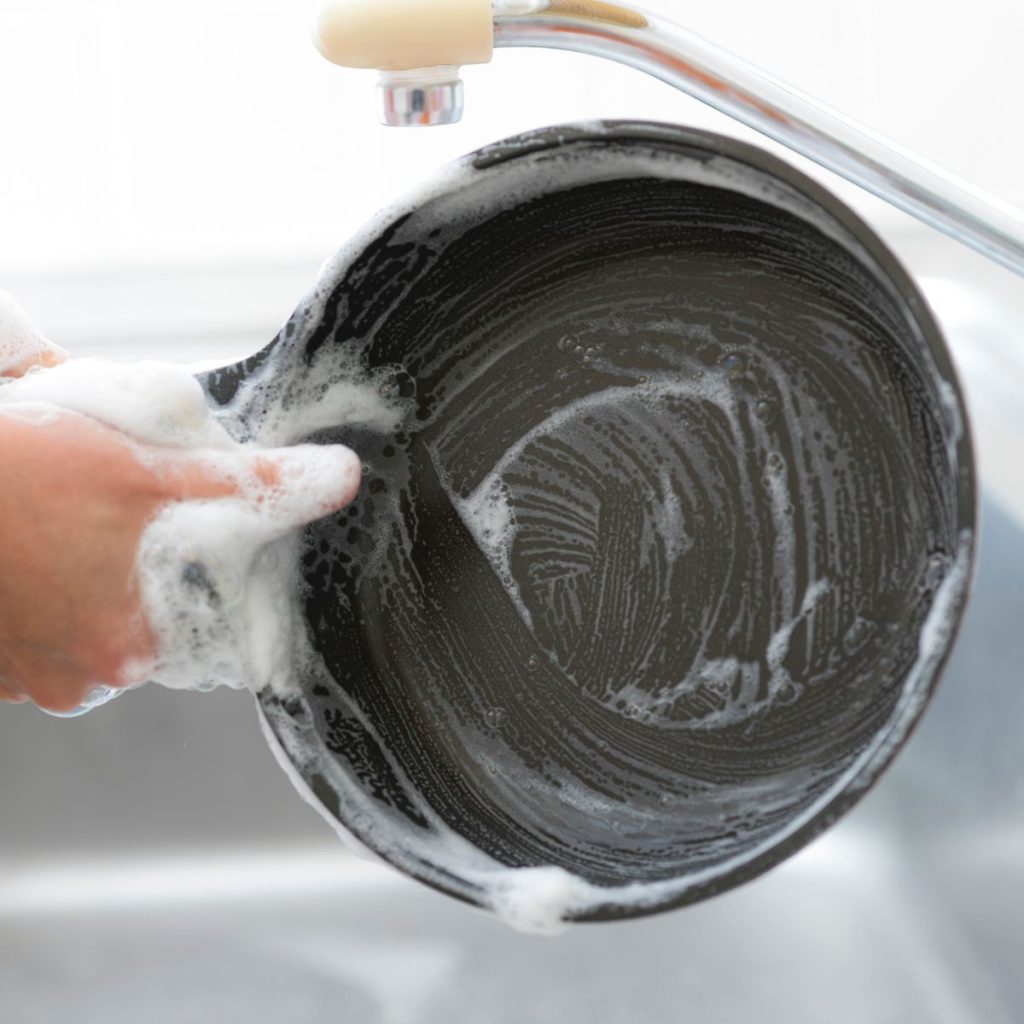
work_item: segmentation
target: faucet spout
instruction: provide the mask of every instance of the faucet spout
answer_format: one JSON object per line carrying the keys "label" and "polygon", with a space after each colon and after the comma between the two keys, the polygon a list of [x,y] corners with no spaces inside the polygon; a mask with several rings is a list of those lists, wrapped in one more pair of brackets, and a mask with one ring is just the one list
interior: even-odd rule
{"label": "faucet spout", "polygon": [[459,76],[459,68],[454,65],[393,71],[381,71],[377,89],[379,118],[382,124],[395,127],[430,126],[455,123],[461,119],[463,108],[463,84]]}
{"label": "faucet spout", "polygon": [[456,122],[462,112],[462,90],[457,65],[489,62],[494,47],[541,47],[596,55],[640,70],[738,120],[1024,277],[1024,213],[925,161],[866,127],[777,80],[705,40],[665,20],[611,0],[377,0],[327,0],[317,24],[317,45],[330,61],[352,67],[373,67],[385,72],[379,91],[381,120],[390,125],[429,125]]}

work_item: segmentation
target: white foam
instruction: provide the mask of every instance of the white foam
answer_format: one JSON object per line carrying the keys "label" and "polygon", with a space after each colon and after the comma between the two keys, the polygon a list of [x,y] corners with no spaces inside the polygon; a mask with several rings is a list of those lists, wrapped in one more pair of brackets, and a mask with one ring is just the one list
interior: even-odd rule
{"label": "white foam", "polygon": [[460,498],[453,489],[448,488],[450,500],[481,551],[488,559],[524,623],[532,630],[532,618],[520,592],[511,568],[511,550],[515,536],[516,524],[509,496],[499,470],[495,469],[465,498]]}
{"label": "white foam", "polygon": [[47,341],[39,327],[19,304],[6,292],[0,289],[0,375],[37,361],[47,354],[65,356],[65,351]]}
{"label": "white foam", "polygon": [[[867,784],[892,749],[901,742],[919,710],[927,678],[944,649],[965,589],[972,540],[968,532],[961,536],[959,550],[924,625],[918,661],[905,678],[900,705],[889,726],[816,801],[761,845],[679,878],[601,888],[554,866],[510,869],[467,842],[420,802],[415,807],[427,827],[413,827],[402,814],[388,812],[318,741],[311,729],[289,718],[273,730],[297,786],[317,806],[304,779],[319,773],[339,799],[339,816],[395,866],[487,906],[515,928],[555,932],[568,920],[604,908],[634,911],[685,897],[687,893],[765,856],[813,822],[838,795]],[[497,195],[466,159],[402,202],[385,211],[323,270],[326,280],[342,278],[353,256],[376,237],[381,227],[437,197],[454,221],[515,206],[547,191],[551,181],[530,161],[512,162],[504,169],[502,193]],[[765,198],[809,222],[869,263],[871,259],[838,222],[796,191],[724,158],[684,161],[675,156],[653,171],[648,151],[632,159],[618,151],[603,158],[592,147],[579,146],[579,169],[589,182],[603,159],[609,177],[673,175]],[[609,389],[563,408],[506,451],[470,495],[460,498],[448,488],[457,510],[528,624],[529,617],[510,573],[509,554],[516,527],[512,506],[500,486],[505,469],[531,439],[557,430],[562,419],[578,416],[587,404],[614,402],[637,393],[638,388]],[[795,586],[795,570],[788,575],[775,621],[781,622],[767,641],[766,660],[781,684],[792,634],[801,617],[809,616],[827,592],[828,580],[814,580],[801,595]],[[791,499],[785,474],[767,484],[777,529],[774,556],[780,564],[792,564],[795,545],[785,515]],[[703,380],[663,386],[668,390],[702,395],[722,407],[739,437],[733,393],[723,375],[711,373]],[[559,164],[560,183],[567,188],[575,179],[573,147],[568,147]],[[416,788],[393,759],[387,762],[405,793],[415,800]],[[738,658],[724,657],[706,664],[719,673],[742,668]],[[666,495],[662,528],[675,532],[679,521]],[[327,675],[315,652],[307,650],[304,668]],[[349,710],[372,737],[372,723],[354,706]],[[809,472],[808,467],[793,465],[785,469],[797,477]],[[348,831],[332,816],[327,818],[343,836]],[[611,134],[620,129],[597,127],[598,134]],[[647,390],[655,394],[663,385],[655,381]]]}
{"label": "white foam", "polygon": [[516,930],[542,934],[557,934],[567,927],[566,918],[573,910],[585,908],[593,899],[593,887],[564,869],[552,866],[530,868],[510,869],[498,873],[491,885],[491,907],[498,916]]}
{"label": "white foam", "polygon": [[[341,486],[354,492],[359,476],[359,458],[345,447],[309,445],[288,449],[288,459],[280,462],[281,486],[270,493],[254,472],[232,470],[229,463],[219,467],[238,487],[238,498],[169,503],[142,536],[138,560],[144,607],[160,641],[157,662],[135,668],[136,678],[178,688],[221,684],[285,690],[292,686],[291,669],[295,553],[288,537],[296,528],[322,515]],[[286,550],[281,558],[258,560],[257,556],[275,541]],[[212,469],[221,460],[205,459]]]}
{"label": "white foam", "polygon": [[[947,643],[965,587],[972,537],[965,533],[921,632],[918,661],[904,681],[903,698],[887,732],[879,736],[817,802],[761,846],[707,868],[661,882],[598,887],[554,866],[508,869],[452,831],[427,807],[416,805],[429,827],[415,828],[368,793],[315,738],[291,722],[267,735],[297,788],[323,813],[304,780],[319,772],[338,796],[341,818],[394,865],[487,905],[515,928],[554,932],[568,919],[605,907],[633,910],[673,900],[764,855],[810,823],[840,793],[868,782],[879,762],[902,740],[920,708],[923,675],[932,672]],[[261,508],[253,481],[238,481],[244,497],[233,502],[174,506],[158,519],[144,539],[141,556],[153,588],[146,601],[169,629],[167,677],[185,678],[203,653],[223,662],[228,672],[286,689],[299,667],[308,679],[326,671],[304,635],[274,597],[293,593],[294,579],[257,559],[261,545],[274,538],[284,549],[278,564],[291,567],[287,524],[313,508]],[[379,387],[353,367],[290,370],[282,364],[276,373],[264,369],[244,384],[236,401],[213,422],[189,419],[196,410],[183,380],[179,408],[165,409],[165,420],[182,430],[181,447],[189,448],[189,425],[214,437],[219,426],[230,443],[211,445],[223,453],[239,447],[230,439],[245,436],[255,446],[288,443],[338,423],[337,406],[347,408],[345,422],[361,422],[381,430],[394,429],[402,415],[401,406],[383,399]],[[465,160],[404,203],[382,213],[324,269],[325,280],[339,278],[352,256],[400,213],[442,193],[457,217],[515,205],[548,189],[549,181],[528,160],[509,168],[506,191],[498,197]],[[507,557],[516,522],[500,487],[502,468],[531,439],[525,436],[468,498],[455,501],[461,516],[515,598]],[[721,158],[689,162],[673,157],[657,170],[759,196],[774,187],[773,201],[851,246],[846,231],[797,192]],[[798,609],[794,592],[783,597],[784,624],[769,638],[766,661],[779,672],[797,621],[819,601],[828,583],[820,580],[808,587]],[[182,596],[181,569],[199,563],[222,603],[195,608],[195,581],[187,584],[188,602]],[[687,391],[714,399],[734,422],[733,397],[724,381],[710,373],[704,381],[685,384]],[[609,177],[653,174],[648,153],[631,162],[619,151],[605,160]],[[332,470],[299,453],[297,472],[309,474],[299,489],[314,492]],[[784,479],[769,485],[774,516],[781,521],[786,498]],[[42,396],[23,391],[22,414],[46,415]],[[122,394],[125,422],[145,420],[145,404],[130,401]],[[742,669],[738,659],[728,657],[706,661],[713,674]],[[675,531],[679,516],[666,491],[663,529]],[[579,166],[590,181],[597,155],[590,146]],[[174,633],[197,628],[198,643],[174,643]],[[785,560],[793,549],[780,528],[776,557]],[[637,389],[589,397],[588,403],[615,401]],[[416,793],[397,763],[388,761],[407,794]],[[324,296],[313,295],[308,316],[317,318]],[[102,402],[89,414],[117,418]],[[351,842],[350,834],[332,815],[326,819]],[[572,158],[563,169],[566,185],[573,179]],[[582,403],[554,415],[578,416]],[[373,734],[372,724],[353,707],[363,727]],[[536,429],[538,435],[558,426],[550,420]],[[230,660],[243,647],[244,664]],[[65,390],[64,401],[81,401]]]}
{"label": "white foam", "polygon": [[[734,425],[733,407],[735,399],[726,382],[714,375],[698,378],[681,379],[673,375],[662,375],[643,385],[611,386],[576,399],[555,410],[524,433],[503,452],[499,460],[468,496],[462,498],[450,484],[446,488],[453,505],[482,553],[487,557],[523,621],[532,628],[531,617],[513,576],[510,561],[517,525],[503,477],[530,444],[553,434],[590,414],[640,398],[654,399],[670,395],[700,398],[714,402],[726,411]],[[683,535],[681,509],[665,474],[662,479],[663,493],[659,496],[662,514],[660,523],[668,549],[674,557],[689,540]]]}
{"label": "white foam", "polygon": [[137,441],[164,447],[200,449],[232,449],[236,443],[212,416],[199,382],[181,367],[157,362],[121,364],[95,359],[76,359],[44,371],[37,371],[5,384],[0,399],[7,405],[26,403],[44,403],[56,409],[77,412],[125,433]]}
{"label": "white foam", "polygon": [[[944,655],[957,620],[956,607],[963,599],[970,562],[972,531],[961,532],[957,553],[936,593],[920,634],[919,657],[904,680],[901,698],[887,730],[880,732],[847,770],[817,800],[761,845],[706,868],[678,877],[655,882],[639,882],[616,886],[597,886],[559,868],[547,866],[530,869],[509,869],[492,860],[481,867],[479,850],[466,857],[463,840],[434,818],[428,840],[400,825],[391,824],[383,849],[389,860],[401,865],[410,854],[428,859],[444,871],[436,880],[446,886],[452,885],[450,872],[469,881],[483,892],[483,902],[508,924],[519,930],[552,934],[563,930],[567,921],[602,909],[635,911],[680,899],[693,890],[766,855],[812,822],[840,794],[864,787],[907,734],[927,696],[921,677],[935,670],[937,659]],[[806,615],[827,591],[826,584],[822,580],[807,589],[800,611]],[[788,643],[788,634],[781,630],[771,641],[780,657]],[[341,781],[331,765],[324,765],[335,784]]]}
{"label": "white foam", "polygon": [[[96,360],[77,360],[0,384],[0,413],[38,424],[52,423],[61,413],[76,412],[122,432],[138,459],[159,474],[169,459],[193,458],[210,477],[230,483],[231,496],[167,503],[142,533],[136,562],[144,611],[158,644],[155,658],[123,668],[130,684],[154,681],[180,689],[218,685],[289,688],[296,608],[295,530],[354,494],[361,470],[358,455],[342,445],[297,445],[263,455],[268,445],[280,445],[324,428],[354,422],[394,428],[401,417],[400,407],[381,396],[379,384],[347,365],[309,378],[315,382],[304,389],[296,378],[270,373],[251,388],[250,403],[258,398],[260,411],[247,431],[229,417],[217,418],[196,378],[185,367],[153,362],[125,365]],[[280,483],[270,488],[262,478],[268,461],[276,468]],[[229,427],[249,436],[244,445],[232,436]]]}
{"label": "white foam", "polygon": [[[918,660],[903,680],[902,696],[889,725],[818,799],[763,843],[705,869],[662,881],[599,887],[558,867],[510,868],[482,852],[452,830],[425,805],[416,808],[429,827],[413,829],[402,815],[387,815],[328,752],[318,756],[315,738],[295,734],[293,721],[276,731],[287,761],[300,768],[290,776],[311,802],[318,805],[299,775],[321,774],[339,798],[341,819],[348,822],[392,864],[483,904],[517,930],[557,933],[571,920],[601,910],[633,912],[684,898],[688,893],[767,855],[813,821],[839,796],[865,786],[906,735],[927,695],[925,681],[946,649],[965,592],[972,540],[970,531],[962,532],[954,558],[948,563],[921,631]],[[506,585],[510,579],[507,551],[516,526],[508,500],[500,485],[504,468],[531,438],[556,428],[559,422],[597,404],[616,402],[636,390],[611,388],[560,410],[507,452],[471,495],[453,499],[460,515]],[[765,660],[772,675],[767,701],[780,700],[791,680],[783,665],[796,625],[811,616],[832,587],[829,579],[810,581],[801,594],[787,589],[783,604],[790,612],[766,642]],[[721,380],[653,383],[646,389],[652,394],[682,390],[715,401],[732,417],[734,402]],[[757,665],[728,657],[705,660],[705,670],[732,678],[736,671],[757,670]],[[780,533],[787,496],[784,474],[766,480]],[[397,762],[388,762],[407,795],[415,790]],[[326,672],[315,652],[306,649],[305,669]],[[693,684],[687,679],[675,693],[659,695],[676,699]],[[792,547],[785,540],[776,556],[787,560]],[[372,723],[353,708],[370,735],[374,734]],[[631,697],[651,702],[652,694],[638,690]],[[346,828],[327,816],[340,835],[349,836]],[[748,706],[735,712],[744,716],[753,710]],[[669,512],[666,523],[677,522]]]}
{"label": "white foam", "polygon": [[[760,660],[741,659],[733,656],[700,659],[686,677],[669,687],[653,692],[631,683],[618,690],[614,696],[614,704],[626,707],[631,717],[654,724],[677,729],[708,730],[736,724],[781,702],[792,703],[803,691],[802,685],[794,681],[783,665],[794,629],[809,616],[820,599],[830,588],[827,580],[819,580],[808,587],[801,605],[796,614],[777,628],[765,646],[764,658],[769,670],[765,696],[758,700],[755,695],[762,689]],[[708,689],[718,695],[720,706],[695,720],[673,721],[670,717],[674,707],[681,699],[692,696],[701,689]],[[739,677],[739,687],[733,687]]]}

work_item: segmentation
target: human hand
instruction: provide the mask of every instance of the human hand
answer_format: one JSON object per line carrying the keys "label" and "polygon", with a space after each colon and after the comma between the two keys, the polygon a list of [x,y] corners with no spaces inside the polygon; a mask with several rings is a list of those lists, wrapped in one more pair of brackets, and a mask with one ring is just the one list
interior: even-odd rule
{"label": "human hand", "polygon": [[[258,506],[289,488],[302,487],[302,473],[288,472],[297,450],[195,452],[142,444],[87,416],[43,406],[13,405],[0,409],[0,701],[31,700],[47,710],[63,712],[76,708],[96,685],[123,686],[130,683],[128,665],[151,662],[156,654],[156,638],[144,612],[135,560],[143,532],[169,502],[229,500]],[[325,515],[351,502],[359,486],[359,460],[346,449],[339,449],[338,473],[328,489],[318,489],[319,502],[280,526],[295,529],[314,516]],[[55,365],[67,355],[37,338],[29,353],[4,344],[0,334],[0,353],[7,352],[8,364],[0,364],[0,375],[17,376],[33,365]]]}
{"label": "human hand", "polygon": [[[156,652],[154,637],[143,613],[135,562],[141,534],[164,505],[170,502],[239,498],[239,482],[255,476],[267,496],[281,485],[283,465],[292,457],[289,449],[218,456],[216,464],[190,454],[136,445],[119,432],[73,412],[50,418],[28,414],[14,416],[0,410],[0,463],[4,468],[0,511],[0,700],[30,700],[51,711],[67,711],[77,706],[96,685],[124,686],[131,681],[124,673],[131,661],[151,662]],[[353,459],[351,473],[339,478],[333,492],[325,494],[317,514],[325,515],[351,502],[359,485],[358,461]]]}

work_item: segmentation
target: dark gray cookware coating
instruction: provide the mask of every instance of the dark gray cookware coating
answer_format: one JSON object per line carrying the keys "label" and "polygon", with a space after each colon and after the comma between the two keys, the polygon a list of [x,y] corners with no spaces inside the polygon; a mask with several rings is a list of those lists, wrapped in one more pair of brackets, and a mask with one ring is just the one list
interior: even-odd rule
{"label": "dark gray cookware coating", "polygon": [[[614,901],[584,916],[616,917],[695,900],[753,876],[801,846],[845,810],[883,768],[918,716],[953,637],[921,661],[921,631],[945,578],[954,623],[963,602],[975,509],[970,454],[957,386],[936,326],[912,282],[867,227],[832,196],[777,159],[736,141],[665,125],[615,124],[543,130],[484,149],[337,259],[270,347],[296,365],[355,354],[366,369],[391,368],[388,387],[410,400],[411,414],[397,435],[339,428],[315,436],[355,446],[368,467],[359,498],[350,508],[306,530],[301,560],[307,637],[324,662],[303,680],[300,698],[260,697],[268,722],[319,802],[367,844],[407,871],[463,899],[481,896],[429,843],[440,821],[504,865],[557,864],[603,887],[692,876],[695,883],[641,908]],[[230,404],[241,380],[265,371],[269,352],[205,379],[212,397]],[[420,838],[404,853],[385,843],[376,815]]]}

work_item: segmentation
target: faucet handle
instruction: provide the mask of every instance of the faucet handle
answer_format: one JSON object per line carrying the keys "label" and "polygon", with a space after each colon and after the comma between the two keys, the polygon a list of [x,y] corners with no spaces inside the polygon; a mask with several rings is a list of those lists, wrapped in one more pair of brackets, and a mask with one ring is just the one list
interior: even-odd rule
{"label": "faucet handle", "polygon": [[329,61],[346,67],[378,69],[382,74],[378,90],[381,120],[388,125],[428,125],[450,123],[459,120],[462,110],[462,85],[458,73],[459,65],[490,62],[493,50],[494,25],[491,0],[326,0],[320,8],[314,27],[314,38],[317,48]]}

